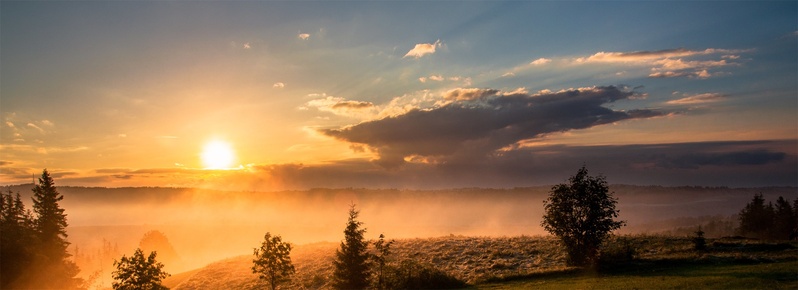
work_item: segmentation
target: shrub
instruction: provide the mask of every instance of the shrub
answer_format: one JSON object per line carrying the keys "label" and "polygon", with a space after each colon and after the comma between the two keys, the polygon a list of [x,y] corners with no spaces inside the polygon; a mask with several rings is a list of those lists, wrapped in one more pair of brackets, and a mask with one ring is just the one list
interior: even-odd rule
{"label": "shrub", "polygon": [[413,260],[407,259],[402,261],[396,266],[388,266],[385,270],[385,284],[387,289],[457,289],[465,287],[466,283],[431,265],[419,263]]}

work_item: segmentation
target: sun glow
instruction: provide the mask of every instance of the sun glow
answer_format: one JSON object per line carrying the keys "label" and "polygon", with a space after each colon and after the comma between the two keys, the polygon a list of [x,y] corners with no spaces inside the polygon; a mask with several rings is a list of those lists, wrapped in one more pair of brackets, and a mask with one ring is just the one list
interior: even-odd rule
{"label": "sun glow", "polygon": [[229,143],[216,140],[205,144],[201,157],[205,169],[227,169],[232,168],[235,157],[234,151]]}

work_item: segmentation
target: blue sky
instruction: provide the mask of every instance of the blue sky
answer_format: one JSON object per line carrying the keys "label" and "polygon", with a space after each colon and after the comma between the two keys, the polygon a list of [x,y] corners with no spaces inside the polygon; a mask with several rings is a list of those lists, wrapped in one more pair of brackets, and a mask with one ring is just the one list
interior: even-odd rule
{"label": "blue sky", "polygon": [[[316,187],[511,187],[561,182],[584,164],[612,182],[642,184],[759,186],[764,185],[798,185],[798,44],[798,4],[793,1],[650,1],[549,1],[329,2],[134,2],[71,1],[2,2],[0,25],[0,109],[4,118],[0,134],[0,182],[7,184],[22,182],[46,166],[67,184],[109,186],[141,185],[256,188],[261,190]],[[237,156],[227,170],[207,170],[201,157],[204,143],[226,141]]]}

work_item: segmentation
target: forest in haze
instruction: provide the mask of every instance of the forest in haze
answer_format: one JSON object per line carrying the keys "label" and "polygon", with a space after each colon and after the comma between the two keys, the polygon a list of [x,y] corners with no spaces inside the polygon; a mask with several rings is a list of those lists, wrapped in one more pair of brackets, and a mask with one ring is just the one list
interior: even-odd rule
{"label": "forest in haze", "polygon": [[[406,245],[408,239],[447,237],[511,237],[548,236],[541,226],[544,209],[542,201],[548,196],[551,187],[535,187],[506,189],[468,188],[444,190],[346,189],[315,189],[300,191],[262,192],[242,192],[181,188],[143,187],[129,188],[76,187],[57,187],[64,199],[58,203],[65,211],[69,225],[66,229],[69,243],[67,251],[81,271],[79,276],[92,281],[97,288],[110,286],[114,261],[138,248],[156,251],[167,273],[180,273],[197,269],[214,262],[248,254],[265,232],[278,233],[293,245],[317,245],[323,249],[340,241],[345,210],[355,203],[368,230],[367,239],[376,239],[379,234],[403,241],[398,245]],[[742,188],[712,187],[677,187],[609,185],[618,201],[619,219],[627,224],[614,233],[624,236],[632,235],[689,236],[700,226],[708,239],[738,235],[738,215],[756,193],[766,200],[773,201],[782,196],[795,196],[796,187]],[[25,203],[31,200],[34,184],[24,184],[6,187],[5,192],[19,194]]]}

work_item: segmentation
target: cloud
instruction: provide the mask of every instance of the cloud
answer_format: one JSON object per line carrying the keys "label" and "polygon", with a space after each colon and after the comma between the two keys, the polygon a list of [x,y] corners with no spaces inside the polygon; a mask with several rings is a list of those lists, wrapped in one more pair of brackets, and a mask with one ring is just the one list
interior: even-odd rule
{"label": "cloud", "polygon": [[248,41],[247,43],[244,43],[243,48],[246,49],[251,49],[251,45]]}
{"label": "cloud", "polygon": [[576,58],[572,61],[576,64],[599,63],[619,63],[633,65],[650,66],[651,72],[648,77],[658,78],[690,77],[704,79],[724,73],[711,73],[709,70],[723,67],[741,65],[736,62],[730,62],[741,57],[737,54],[749,52],[751,50],[738,50],[709,48],[702,50],[690,50],[682,48],[653,51],[615,52],[599,52],[589,56]]}
{"label": "cloud", "polygon": [[543,58],[538,58],[530,63],[531,65],[535,65],[535,66],[539,65],[543,65],[548,63],[551,62],[551,59]]}
{"label": "cloud", "polygon": [[[375,107],[372,102],[355,101],[347,100],[340,97],[327,96],[326,94],[322,94],[320,98],[309,101],[302,107],[299,109],[305,109],[314,108],[320,111],[332,113],[341,116],[364,118],[373,115]],[[311,95],[315,97],[319,95]]]}
{"label": "cloud", "polygon": [[368,146],[380,156],[379,163],[389,167],[404,164],[406,159],[415,156],[428,157],[439,163],[461,158],[484,158],[497,150],[527,139],[540,137],[546,134],[586,128],[632,119],[662,116],[663,112],[648,110],[638,110],[620,111],[607,108],[602,105],[619,100],[632,98],[636,93],[613,86],[566,90],[554,93],[530,95],[525,93],[503,94],[493,89],[459,89],[446,92],[443,98],[453,101],[440,107],[411,110],[403,114],[336,129],[319,130],[323,134],[344,141]]}
{"label": "cloud", "polygon": [[675,105],[701,104],[722,101],[726,96],[718,93],[702,93],[704,94],[689,95],[679,99],[668,101],[667,100],[666,104]]}
{"label": "cloud", "polygon": [[311,34],[305,33],[301,33],[296,36],[300,39],[305,40],[309,39],[310,35]]}
{"label": "cloud", "polygon": [[431,43],[424,43],[416,44],[415,47],[406,53],[403,58],[412,57],[417,59],[429,54],[432,54],[436,52],[436,48],[441,47],[442,44],[440,40],[435,41],[437,42]]}
{"label": "cloud", "polygon": [[373,103],[369,102],[357,101],[343,101],[336,103],[330,108],[335,109],[361,109],[370,108],[374,106]]}
{"label": "cloud", "polygon": [[442,76],[438,75],[433,75],[429,77],[429,80],[438,81],[442,81],[445,79]]}
{"label": "cloud", "polygon": [[285,84],[281,82],[278,82],[273,84],[273,88],[284,88],[285,86]]}
{"label": "cloud", "polygon": [[446,92],[443,96],[444,100],[465,101],[480,99],[485,98],[498,94],[500,90],[490,89],[466,88],[462,88],[460,89],[454,89]]}
{"label": "cloud", "polygon": [[26,125],[27,127],[35,129],[41,133],[45,133],[44,129],[43,129],[40,127],[32,123],[27,123]]}

